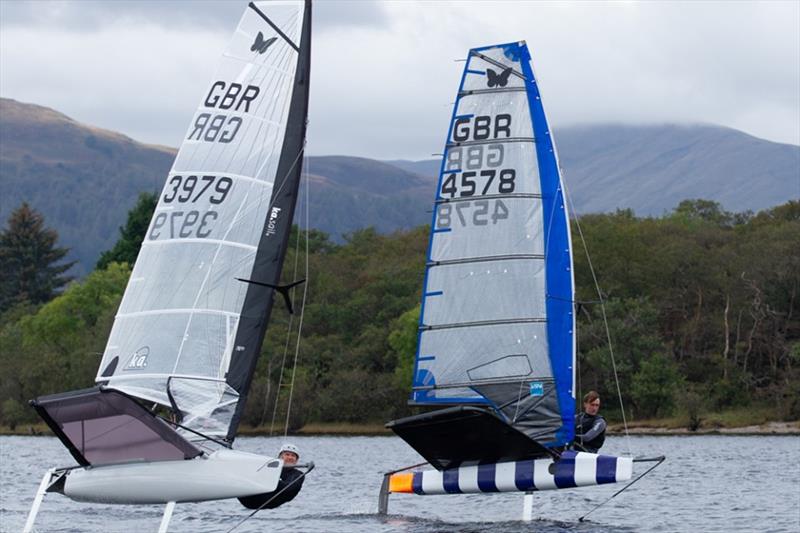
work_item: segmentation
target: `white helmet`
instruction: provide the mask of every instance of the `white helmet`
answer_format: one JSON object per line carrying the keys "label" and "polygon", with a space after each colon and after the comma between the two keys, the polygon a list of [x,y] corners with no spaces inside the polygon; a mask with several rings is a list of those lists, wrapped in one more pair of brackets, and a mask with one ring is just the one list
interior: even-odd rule
{"label": "white helmet", "polygon": [[288,452],[293,453],[298,456],[298,460],[300,456],[299,448],[296,446],[292,444],[288,443],[284,443],[281,447],[278,455],[283,454],[281,453]]}

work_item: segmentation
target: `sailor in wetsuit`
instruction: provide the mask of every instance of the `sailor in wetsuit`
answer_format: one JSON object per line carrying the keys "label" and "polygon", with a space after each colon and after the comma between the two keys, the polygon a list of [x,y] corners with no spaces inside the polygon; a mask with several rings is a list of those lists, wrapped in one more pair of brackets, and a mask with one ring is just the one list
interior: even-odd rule
{"label": "sailor in wetsuit", "polygon": [[299,449],[293,444],[286,443],[281,448],[277,458],[284,460],[283,469],[277,486],[275,491],[244,497],[238,498],[242,505],[250,509],[273,509],[293,499],[300,491],[304,480],[304,476],[295,466],[299,459]]}
{"label": "sailor in wetsuit", "polygon": [[575,436],[574,447],[576,450],[595,453],[603,446],[607,424],[604,418],[598,414],[600,406],[600,401],[599,394],[594,391],[590,391],[584,396],[583,403],[584,411],[576,415],[575,422]]}

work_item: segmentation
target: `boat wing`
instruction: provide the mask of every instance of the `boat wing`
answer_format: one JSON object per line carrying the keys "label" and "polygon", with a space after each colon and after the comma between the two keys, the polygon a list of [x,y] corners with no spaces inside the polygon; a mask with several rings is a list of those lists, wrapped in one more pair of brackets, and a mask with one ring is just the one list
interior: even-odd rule
{"label": "boat wing", "polygon": [[36,410],[81,466],[92,466],[143,461],[161,461],[191,459],[201,454],[201,451],[174,431],[168,424],[157,418],[136,400],[118,391],[97,387],[41,397],[31,402]]}
{"label": "boat wing", "polygon": [[457,406],[390,422],[387,426],[416,450],[437,470],[446,470],[466,464],[483,462],[494,463],[507,461],[549,457],[549,453],[547,449],[485,408],[469,406]]}

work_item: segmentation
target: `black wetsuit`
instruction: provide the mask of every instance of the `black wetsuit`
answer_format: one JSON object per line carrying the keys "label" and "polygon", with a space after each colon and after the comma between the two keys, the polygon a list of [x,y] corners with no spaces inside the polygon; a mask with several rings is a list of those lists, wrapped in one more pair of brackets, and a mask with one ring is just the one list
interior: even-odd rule
{"label": "black wetsuit", "polygon": [[[284,467],[275,491],[239,498],[240,503],[250,509],[272,509],[292,500],[300,491],[305,478],[302,473],[298,469],[290,467]],[[264,505],[268,500],[269,504]],[[269,500],[274,497],[271,502]]]}
{"label": "black wetsuit", "polygon": [[581,412],[575,417],[575,448],[579,450],[595,453],[601,448],[604,442],[607,424],[603,417],[599,415],[591,415]]}

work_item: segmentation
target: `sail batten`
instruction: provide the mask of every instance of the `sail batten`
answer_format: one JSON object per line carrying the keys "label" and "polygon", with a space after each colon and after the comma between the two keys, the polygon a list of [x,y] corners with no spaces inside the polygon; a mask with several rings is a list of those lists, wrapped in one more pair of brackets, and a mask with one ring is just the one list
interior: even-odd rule
{"label": "sail batten", "polygon": [[176,314],[199,313],[224,316],[233,318],[237,318],[240,314],[228,311],[215,309],[203,309],[194,307],[196,308],[169,308],[147,311],[143,311],[131,313],[123,313],[117,314],[115,318],[127,318],[141,316],[149,316],[165,314]]}
{"label": "sail batten", "polygon": [[464,91],[459,93],[459,97],[467,96],[472,95],[480,95],[501,93],[514,92],[524,92],[527,90],[523,87],[509,87],[507,88],[481,89]]}
{"label": "sail batten", "polygon": [[[515,193],[501,194],[490,194],[480,195],[484,199],[511,199],[515,198],[538,199],[542,199],[542,195],[534,193]],[[435,201],[435,204],[455,203],[459,202],[472,201],[473,197],[465,197],[461,198],[440,198]]]}
{"label": "sail batten", "polygon": [[245,244],[233,241],[227,241],[223,239],[197,238],[167,238],[157,241],[142,242],[142,246],[161,246],[167,244],[172,244],[179,243],[183,245],[188,244],[213,244],[221,246],[225,246],[242,249],[252,252],[256,251],[257,247],[253,245]]}
{"label": "sail batten", "polygon": [[493,139],[489,139],[465,141],[457,141],[446,144],[446,148],[454,147],[493,144],[525,143],[530,143],[535,144],[536,140],[535,137],[511,137],[501,140]]}
{"label": "sail batten", "polygon": [[[468,387],[472,387],[478,385],[491,385],[512,383],[519,384],[519,376],[512,376],[506,379],[490,379],[484,380],[476,379],[472,381],[461,383],[453,383],[446,385],[416,386],[412,386],[413,390],[429,391],[434,390],[454,389]],[[526,378],[536,380],[544,383],[548,382],[550,383],[554,382],[553,377],[547,377],[525,376]]]}
{"label": "sail batten", "polygon": [[524,318],[501,320],[493,320],[469,322],[440,324],[433,326],[422,326],[421,329],[425,331],[434,330],[454,328],[465,327],[485,326],[511,324],[538,323],[542,323],[547,321],[547,319],[543,317],[533,317],[529,318]]}
{"label": "sail batten", "polygon": [[510,261],[522,259],[544,260],[545,256],[542,254],[515,254],[517,255],[493,256],[473,257],[469,258],[445,260],[428,263],[427,266],[438,266],[475,263],[503,261]]}
{"label": "sail batten", "polygon": [[552,139],[546,123],[526,44],[522,42],[472,49],[467,57],[450,124],[438,182],[427,259],[411,400],[412,404],[486,404],[522,432],[546,446],[560,446],[571,440],[574,408],[573,376],[574,344],[573,289],[568,221]]}

